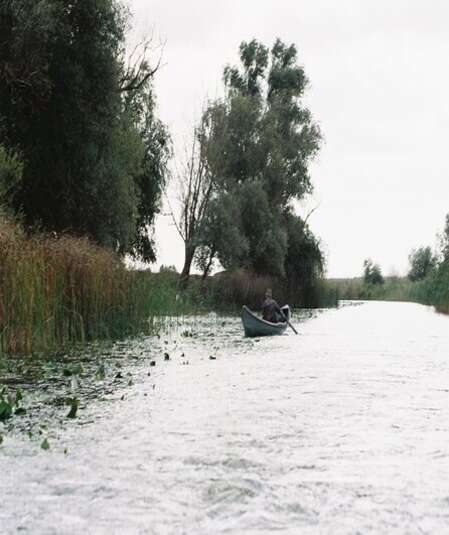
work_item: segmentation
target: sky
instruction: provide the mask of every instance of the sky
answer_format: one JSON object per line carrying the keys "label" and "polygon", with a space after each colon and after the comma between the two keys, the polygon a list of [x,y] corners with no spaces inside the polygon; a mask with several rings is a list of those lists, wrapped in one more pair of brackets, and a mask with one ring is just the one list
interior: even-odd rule
{"label": "sky", "polygon": [[[324,145],[310,169],[315,193],[298,207],[298,213],[304,215],[317,206],[309,220],[310,227],[321,240],[327,259],[327,276],[332,277],[360,276],[367,257],[379,263],[385,275],[407,273],[409,251],[423,245],[436,245],[435,235],[443,229],[445,216],[449,211],[449,182],[448,178],[449,90],[449,2],[443,0],[290,0],[130,0],[135,37],[152,31],[155,44],[164,42],[162,67],[156,75],[155,85],[160,117],[168,126],[174,140],[176,154],[180,154],[205,101],[221,95],[223,66],[238,63],[238,48],[241,41],[255,38],[270,47],[278,36],[287,44],[294,43],[298,49],[298,57],[310,81],[306,102],[324,134]],[[180,270],[183,262],[183,244],[168,216],[159,216],[156,226],[158,264],[173,264]],[[174,197],[173,186],[168,195]]]}

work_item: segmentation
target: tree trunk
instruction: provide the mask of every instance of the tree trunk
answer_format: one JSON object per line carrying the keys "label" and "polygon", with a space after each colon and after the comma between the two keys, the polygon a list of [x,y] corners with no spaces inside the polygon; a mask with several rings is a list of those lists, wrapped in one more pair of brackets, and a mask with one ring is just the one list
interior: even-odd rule
{"label": "tree trunk", "polygon": [[195,248],[187,244],[185,246],[185,259],[183,268],[180,277],[181,288],[186,289],[188,285],[189,281],[191,267],[193,260],[195,252]]}
{"label": "tree trunk", "polygon": [[212,249],[209,256],[208,262],[203,272],[201,282],[201,290],[203,294],[206,294],[206,281],[210,271],[215,255],[215,251],[216,250]]}

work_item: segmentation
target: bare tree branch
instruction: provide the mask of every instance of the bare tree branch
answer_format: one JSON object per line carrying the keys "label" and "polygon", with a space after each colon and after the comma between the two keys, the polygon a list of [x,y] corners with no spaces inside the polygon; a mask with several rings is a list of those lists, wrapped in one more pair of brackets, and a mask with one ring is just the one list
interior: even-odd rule
{"label": "bare tree branch", "polygon": [[[123,74],[119,82],[119,91],[124,92],[137,91],[143,87],[154,75],[161,68],[164,48],[166,43],[165,41],[156,47],[153,46],[153,35],[143,37],[134,47],[126,60],[126,67],[124,67]],[[148,57],[150,53],[159,48],[159,55],[155,67],[150,68],[150,62]]]}

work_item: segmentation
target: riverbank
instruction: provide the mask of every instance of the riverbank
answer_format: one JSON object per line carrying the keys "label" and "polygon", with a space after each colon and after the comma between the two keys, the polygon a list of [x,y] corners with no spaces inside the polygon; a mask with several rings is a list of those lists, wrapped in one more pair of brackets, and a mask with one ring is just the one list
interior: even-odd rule
{"label": "riverbank", "polygon": [[27,236],[19,226],[2,217],[0,226],[0,353],[25,353],[56,350],[67,344],[99,339],[114,339],[132,334],[154,332],[154,319],[168,314],[192,312],[192,305],[188,293],[179,298],[171,274],[160,274],[156,276],[147,276],[146,272],[128,270],[115,254],[84,239],[67,236],[55,237],[39,234]]}
{"label": "riverbank", "polygon": [[297,290],[296,295],[289,294],[279,279],[252,276],[242,270],[210,277],[203,282],[199,276],[192,276],[188,289],[181,292],[179,285],[179,274],[170,270],[159,273],[127,269],[121,259],[112,252],[85,239],[62,235],[58,237],[40,234],[26,235],[19,225],[4,217],[0,219],[0,354],[25,354],[59,350],[69,344],[108,339],[112,340],[140,333],[153,334],[165,317],[215,310],[238,310],[244,303],[258,308],[267,287],[272,287],[277,300],[296,306],[336,306],[336,292],[320,280],[308,286],[306,291]]}
{"label": "riverbank", "polygon": [[368,284],[364,282],[363,278],[339,279],[329,279],[328,284],[338,294],[338,299],[351,300],[371,300],[390,301],[413,302],[435,306],[436,310],[443,313],[449,314],[449,269],[443,267],[439,270],[423,280],[414,282],[405,277],[386,277],[384,284]]}

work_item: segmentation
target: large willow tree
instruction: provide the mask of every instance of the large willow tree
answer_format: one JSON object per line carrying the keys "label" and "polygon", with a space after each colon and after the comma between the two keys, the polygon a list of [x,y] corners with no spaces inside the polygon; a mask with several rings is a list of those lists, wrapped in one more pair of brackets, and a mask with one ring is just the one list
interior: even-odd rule
{"label": "large willow tree", "polygon": [[[294,203],[313,191],[308,167],[319,149],[321,141],[320,131],[303,99],[308,83],[303,67],[298,62],[297,50],[294,45],[287,46],[278,39],[270,50],[255,40],[240,45],[240,66],[226,66],[224,71],[225,97],[210,104],[203,118],[209,136],[204,145],[205,156],[214,188],[214,202],[210,204],[214,212],[209,218],[215,221],[214,225],[205,225],[203,231],[206,248],[217,256],[223,266],[232,268],[245,266],[256,273],[278,275],[307,284],[323,270],[323,258],[318,243],[304,221],[294,213]],[[239,240],[235,248],[227,241],[224,248],[218,229],[216,204],[238,208],[239,216],[231,218],[238,227]],[[204,247],[200,247],[201,255],[205,256]]]}

